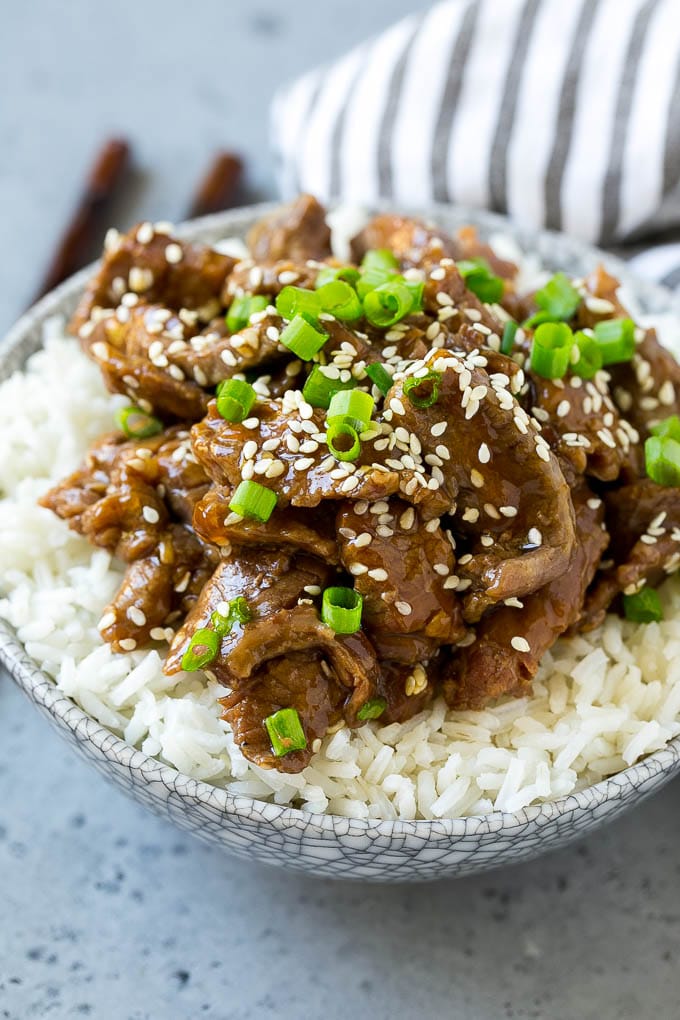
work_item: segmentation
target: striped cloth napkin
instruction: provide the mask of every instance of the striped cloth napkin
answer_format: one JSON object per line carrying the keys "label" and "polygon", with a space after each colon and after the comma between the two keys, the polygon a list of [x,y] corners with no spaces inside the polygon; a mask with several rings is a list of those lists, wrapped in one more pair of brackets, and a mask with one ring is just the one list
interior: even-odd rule
{"label": "striped cloth napkin", "polygon": [[561,230],[629,255],[635,271],[672,287],[680,286],[680,242],[680,215],[680,0],[445,0],[424,13],[407,17],[378,37],[357,47],[331,66],[312,71],[282,90],[273,102],[272,129],[281,190],[287,196],[304,189],[323,199],[369,204],[383,197],[405,207],[425,207],[433,202],[450,202],[504,212],[525,225]]}

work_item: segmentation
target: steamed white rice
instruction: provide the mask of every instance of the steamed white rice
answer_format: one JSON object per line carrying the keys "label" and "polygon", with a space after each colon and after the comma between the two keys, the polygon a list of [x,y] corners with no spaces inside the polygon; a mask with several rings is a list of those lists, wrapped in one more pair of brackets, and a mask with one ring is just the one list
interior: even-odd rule
{"label": "steamed white rice", "polygon": [[[325,738],[311,765],[295,776],[260,769],[246,761],[237,748],[228,725],[219,718],[221,688],[199,674],[164,677],[161,668],[166,648],[113,655],[98,634],[97,623],[120,582],[123,568],[103,550],[95,550],[50,512],[35,505],[39,496],[78,465],[92,439],[112,427],[114,409],[127,400],[106,393],[98,370],[64,334],[61,321],[47,324],[45,348],[30,359],[26,371],[0,384],[0,595],[0,613],[15,629],[30,655],[85,712],[148,754],[164,760],[190,776],[261,799],[358,818],[446,818],[504,810],[511,811],[568,794],[612,774],[662,746],[680,732],[680,585],[672,578],[660,590],[666,616],[660,624],[636,625],[611,615],[598,632],[559,642],[543,660],[530,698],[507,700],[485,711],[450,712],[441,700],[405,724],[384,726],[375,721],[353,732],[343,727]],[[667,343],[680,350],[678,321],[657,322]]]}

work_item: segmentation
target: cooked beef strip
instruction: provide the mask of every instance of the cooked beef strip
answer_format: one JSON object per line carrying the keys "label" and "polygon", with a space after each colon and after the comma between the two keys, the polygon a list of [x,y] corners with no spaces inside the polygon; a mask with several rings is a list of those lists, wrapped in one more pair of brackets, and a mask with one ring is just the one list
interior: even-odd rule
{"label": "cooked beef strip", "polygon": [[456,236],[458,251],[456,258],[461,259],[469,259],[482,258],[487,262],[495,274],[509,281],[514,281],[518,273],[518,266],[512,261],[500,257],[490,245],[481,241],[476,226],[464,226],[457,231]]}
{"label": "cooked beef strip", "polygon": [[219,298],[227,276],[235,265],[235,260],[205,245],[182,241],[168,234],[169,229],[160,224],[141,223],[134,226],[127,234],[121,235],[114,231],[108,236],[102,264],[86,289],[71,322],[71,330],[82,337],[85,324],[95,323],[102,309],[116,309],[126,294],[150,304],[157,303],[176,310],[196,311],[203,322],[207,322],[218,312],[221,305]]}
{"label": "cooked beef strip", "polygon": [[[429,487],[425,478],[391,458],[388,449],[379,447],[382,433],[376,429],[374,440],[364,442],[359,460],[351,463],[338,463],[330,453],[325,442],[325,413],[306,404],[294,409],[285,399],[281,401],[260,400],[253,408],[251,418],[242,423],[228,423],[217,414],[214,402],[210,404],[206,418],[192,429],[192,440],[196,456],[216,483],[234,489],[244,477],[251,477],[275,491],[279,506],[312,507],[327,499],[340,500],[351,494],[353,499],[379,500],[399,492],[410,502],[421,506],[425,519],[440,514],[449,504],[438,487]],[[258,465],[270,464],[263,472]],[[391,433],[391,427],[385,425],[387,434]]]}
{"label": "cooked beef strip", "polygon": [[468,538],[471,551],[457,562],[458,591],[469,591],[465,598],[465,619],[476,621],[488,607],[509,597],[521,597],[560,575],[569,562],[574,542],[573,510],[567,484],[536,423],[528,417],[505,386],[485,373],[485,356],[433,352],[423,367],[441,373],[438,401],[428,408],[416,408],[405,395],[402,381],[390,390],[386,403],[402,426],[419,437],[424,455],[451,502],[455,530]]}
{"label": "cooked beef strip", "polygon": [[425,527],[416,510],[399,499],[372,503],[368,508],[348,501],[340,505],[337,516],[337,531],[341,562],[354,578],[354,587],[363,597],[363,618],[369,636],[376,632],[419,634],[441,643],[456,643],[465,633],[459,599],[446,581],[454,572],[455,561],[451,544],[436,521],[430,522],[431,531]]}
{"label": "cooked beef strip", "polygon": [[226,281],[222,294],[222,301],[225,306],[229,306],[235,297],[244,293],[269,296],[274,299],[286,285],[313,289],[319,270],[318,263],[311,261],[303,264],[285,258],[272,264],[259,265],[250,257],[237,263]]}
{"label": "cooked beef strip", "polygon": [[386,700],[386,709],[379,719],[380,725],[388,725],[394,722],[405,722],[424,709],[432,700],[436,692],[437,669],[434,663],[428,663],[426,669],[421,663],[405,664],[393,661],[381,661],[381,675],[376,694]]}
{"label": "cooked beef strip", "polygon": [[426,264],[438,262],[445,257],[453,259],[459,257],[459,247],[455,242],[438,228],[429,226],[421,220],[392,214],[382,214],[373,218],[351,242],[352,255],[356,263],[360,263],[367,251],[374,249],[390,249],[404,267],[421,267]]}
{"label": "cooked beef strip", "polygon": [[248,234],[247,243],[252,256],[257,262],[275,263],[285,259],[295,263],[303,263],[307,260],[322,260],[331,255],[330,230],[325,221],[325,211],[315,198],[309,195],[301,195],[293,202],[276,210],[253,227]]}
{"label": "cooked beef strip", "polygon": [[610,366],[613,396],[621,411],[645,439],[649,435],[649,427],[672,415],[680,415],[680,365],[673,355],[659,344],[654,329],[646,330],[643,338],[637,345],[632,362]]}
{"label": "cooked beef strip", "polygon": [[190,610],[213,570],[217,559],[217,550],[197,537],[189,527],[194,506],[207,490],[209,482],[190,452],[187,432],[177,427],[149,440],[127,441],[119,434],[104,436],[91,450],[85,465],[41,498],[40,503],[68,521],[70,528],[87,537],[94,545],[106,548],[128,564],[122,585],[101,619],[100,633],[115,651],[127,651],[152,639],[164,639],[163,630]]}
{"label": "cooked beef strip", "polygon": [[236,519],[229,509],[230,493],[215,487],[210,489],[196,507],[193,520],[195,530],[204,540],[219,546],[231,545],[246,546],[266,546],[299,551],[318,556],[329,563],[336,564],[340,561],[334,526],[333,513],[322,504],[318,509],[284,508],[276,509],[266,523],[246,518]]}
{"label": "cooked beef strip", "polygon": [[496,608],[484,616],[477,627],[475,642],[461,649],[451,661],[444,685],[445,696],[452,707],[465,709],[478,708],[503,695],[521,696],[528,693],[542,656],[566,630],[579,620],[586,591],[593,578],[608,539],[607,532],[603,529],[604,507],[583,479],[575,479],[564,464],[569,477],[576,518],[576,539],[567,568],[550,582],[524,598]]}
{"label": "cooked beef strip", "polygon": [[648,478],[642,478],[633,483],[605,493],[607,527],[611,535],[611,544],[606,554],[615,563],[599,575],[588,595],[583,628],[590,629],[600,624],[612,603],[621,593],[632,594],[646,584],[656,586],[665,578],[680,568],[680,499],[677,488],[659,486]]}
{"label": "cooked beef strip", "polygon": [[445,324],[450,331],[458,332],[465,324],[478,333],[477,345],[488,344],[490,339],[500,346],[500,339],[503,332],[503,326],[487,305],[483,304],[473,292],[467,289],[465,282],[452,259],[444,259],[436,265],[426,269],[423,302],[424,310]]}

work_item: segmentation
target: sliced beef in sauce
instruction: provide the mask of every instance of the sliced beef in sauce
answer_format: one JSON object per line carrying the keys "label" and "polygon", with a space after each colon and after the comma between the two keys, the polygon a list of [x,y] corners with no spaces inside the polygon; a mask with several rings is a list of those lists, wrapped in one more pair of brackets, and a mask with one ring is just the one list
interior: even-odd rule
{"label": "sliced beef in sauce", "polygon": [[326,222],[324,208],[311,195],[302,195],[293,202],[276,210],[257,224],[250,230],[247,240],[250,251],[256,262],[273,263],[283,260],[289,260],[294,263],[303,263],[309,260],[322,260],[331,255],[330,230]]}
{"label": "sliced beef in sauce", "polygon": [[603,528],[603,505],[584,481],[570,478],[576,515],[576,540],[566,569],[552,581],[520,600],[514,599],[486,614],[477,626],[475,642],[459,650],[450,665],[444,689],[447,700],[453,707],[466,709],[483,707],[486,703],[503,695],[521,696],[530,692],[531,683],[543,655],[565,631],[579,621],[586,591],[594,576],[609,536]]}
{"label": "sliced beef in sauce", "polygon": [[359,264],[367,251],[375,249],[388,249],[394,254],[404,268],[419,267],[435,262],[439,262],[443,257],[454,258],[458,257],[458,247],[454,241],[436,227],[429,226],[421,220],[392,214],[381,214],[372,219],[351,242],[351,249],[354,260]]}

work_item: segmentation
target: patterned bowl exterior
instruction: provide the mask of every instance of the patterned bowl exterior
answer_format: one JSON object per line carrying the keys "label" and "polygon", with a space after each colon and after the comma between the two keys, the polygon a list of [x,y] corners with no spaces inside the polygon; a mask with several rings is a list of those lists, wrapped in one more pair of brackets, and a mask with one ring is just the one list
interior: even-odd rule
{"label": "patterned bowl exterior", "polygon": [[[203,840],[243,857],[327,877],[383,881],[411,881],[463,875],[530,858],[571,841],[636,804],[680,772],[680,738],[608,780],[560,800],[510,813],[496,812],[486,816],[434,821],[374,821],[319,815],[253,800],[190,778],[133,748],[91,718],[58,690],[53,681],[34,664],[10,628],[0,620],[0,661],[55,728],[106,777],[149,808]],[[428,214],[446,229],[473,222],[484,236],[500,231],[514,236],[527,251],[536,251],[548,267],[582,275],[602,259],[625,283],[647,313],[679,312],[669,292],[631,277],[619,261],[559,234],[525,232],[492,214],[436,206]],[[54,314],[69,315],[93,267],[88,268],[57,288],[19,321],[3,345],[0,360],[0,380],[22,366],[28,356],[41,346],[43,320]],[[243,233],[269,206],[259,206],[223,213],[184,225],[183,236],[209,241]]]}

